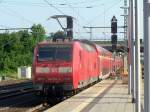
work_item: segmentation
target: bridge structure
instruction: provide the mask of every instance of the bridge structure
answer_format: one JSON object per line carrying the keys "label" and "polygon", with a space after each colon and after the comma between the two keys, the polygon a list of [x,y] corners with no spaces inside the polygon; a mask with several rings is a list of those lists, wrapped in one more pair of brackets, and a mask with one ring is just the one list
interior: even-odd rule
{"label": "bridge structure", "polygon": [[[105,48],[110,51],[114,51],[112,49],[112,46],[111,41],[107,40],[109,41],[104,40],[106,41],[102,40],[92,40],[92,42],[94,42],[99,45],[103,47],[104,48]],[[117,47],[116,52],[128,52],[129,50],[127,46],[124,41],[118,41],[117,43]],[[144,46],[142,41],[141,44],[140,50],[143,55],[144,50]]]}

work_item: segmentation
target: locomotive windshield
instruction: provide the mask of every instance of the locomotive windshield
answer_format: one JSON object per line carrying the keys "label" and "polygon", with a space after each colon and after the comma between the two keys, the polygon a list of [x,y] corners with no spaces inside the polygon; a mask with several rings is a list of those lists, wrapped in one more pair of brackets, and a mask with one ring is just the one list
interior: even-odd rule
{"label": "locomotive windshield", "polygon": [[71,59],[71,55],[72,57],[71,52],[71,46],[67,45],[63,46],[65,45],[53,45],[49,46],[40,46],[38,49],[38,61],[44,61],[55,60],[59,60],[70,61]]}

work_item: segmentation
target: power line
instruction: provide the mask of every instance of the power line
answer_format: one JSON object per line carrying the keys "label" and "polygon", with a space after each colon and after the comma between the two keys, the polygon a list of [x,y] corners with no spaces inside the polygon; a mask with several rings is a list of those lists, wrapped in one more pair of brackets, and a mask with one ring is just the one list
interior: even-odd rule
{"label": "power line", "polygon": [[[49,7],[49,5],[41,4],[37,5],[39,4],[35,5],[37,4],[33,5],[35,4],[19,4],[20,5],[25,6],[38,7],[43,7],[41,8]],[[71,6],[74,8],[95,8],[100,6],[97,5],[89,5],[91,6],[88,5],[86,6]],[[63,4],[57,4],[59,5],[51,4],[54,6],[58,8],[68,8],[70,7],[66,6],[68,4],[61,5]],[[18,6],[18,4],[8,4],[4,4],[2,5],[9,6]]]}
{"label": "power line", "polygon": [[[48,3],[47,5],[46,5],[42,3],[32,3],[22,2],[18,2],[14,3],[16,2],[12,2],[8,1],[10,2],[5,2],[2,4],[7,5],[16,5],[14,6],[18,5],[17,6],[20,5],[26,6],[30,6],[33,7],[31,6],[40,7],[49,7]],[[83,6],[78,6],[75,4],[72,5],[76,5],[71,7],[76,8],[91,8],[100,7],[97,5]],[[57,5],[57,8],[68,8],[70,7],[65,7],[65,6],[69,5],[64,3],[56,4],[52,3],[54,4],[50,4],[56,7]],[[59,7],[62,6],[64,7]],[[19,3],[20,4],[18,4],[18,3]],[[72,3],[71,2],[71,4],[72,4]],[[81,4],[80,3],[80,5],[81,5]]]}
{"label": "power line", "polygon": [[72,4],[81,4],[90,3],[93,2],[91,3],[96,2],[97,2],[99,1],[91,0],[89,1],[79,2],[69,3]]}
{"label": "power line", "polygon": [[29,23],[32,23],[33,25],[34,22],[26,18],[17,12],[9,8],[5,7],[6,9],[15,14],[19,16],[21,16],[19,17]]}
{"label": "power line", "polygon": [[[99,28],[97,29],[102,28],[112,28],[108,26],[109,27],[104,26],[98,27],[88,27],[84,26],[83,28],[96,28],[94,29]],[[116,28],[127,28],[127,26],[119,26]]]}
{"label": "power line", "polygon": [[[37,2],[31,2],[33,3],[28,2],[16,1],[2,1],[2,3],[15,4],[19,4],[32,5],[45,5],[43,3]],[[87,1],[75,2],[70,3],[70,4],[75,5],[80,4],[84,4],[96,2],[100,2],[99,1],[91,0]],[[64,3],[54,3],[56,4],[52,3],[51,5],[65,5],[63,4],[68,5]]]}
{"label": "power line", "polygon": [[[104,12],[103,10],[103,12],[99,14],[87,23],[89,24],[92,23],[94,21],[100,16],[104,14],[110,10],[111,9],[122,1],[123,0],[119,0],[119,3],[118,1],[116,2],[108,8],[107,9],[106,8]],[[113,0],[113,1],[114,1],[115,0]]]}
{"label": "power line", "polygon": [[27,30],[32,29],[30,27],[28,28],[0,28],[0,30]]}
{"label": "power line", "polygon": [[[1,9],[2,10],[1,13],[4,13],[2,14],[8,15],[12,17],[12,16],[18,19],[26,21],[28,23],[32,23],[32,24],[34,23],[20,15],[15,11],[12,11],[12,10],[5,7],[4,6],[5,9],[9,10],[9,12],[5,10]],[[17,13],[19,15],[16,16]],[[13,13],[13,14],[12,15],[12,13]]]}
{"label": "power line", "polygon": [[11,27],[3,25],[0,25],[0,27],[5,28],[11,28]]}
{"label": "power line", "polygon": [[72,6],[73,5],[69,5],[71,4],[66,0],[65,0],[68,4],[68,5],[73,11],[74,12],[82,19],[86,21],[88,21],[86,19],[77,12],[75,10]]}
{"label": "power line", "polygon": [[[55,9],[62,14],[65,15],[65,13],[60,10],[56,7],[51,4],[46,0],[43,1],[47,3],[47,4]],[[78,24],[81,28],[83,27]]]}
{"label": "power line", "polygon": [[51,7],[52,7],[62,14],[65,15],[65,13],[61,11],[61,10],[49,3],[50,2],[46,0],[42,0],[49,5]]}
{"label": "power line", "polygon": [[[68,5],[73,11],[74,12],[82,19],[85,19],[83,20],[88,21],[77,12],[75,10],[70,4],[67,0],[65,0],[68,4]],[[82,27],[79,22],[78,20],[78,24],[76,25],[79,25],[82,29]],[[83,30],[88,31],[86,29]]]}

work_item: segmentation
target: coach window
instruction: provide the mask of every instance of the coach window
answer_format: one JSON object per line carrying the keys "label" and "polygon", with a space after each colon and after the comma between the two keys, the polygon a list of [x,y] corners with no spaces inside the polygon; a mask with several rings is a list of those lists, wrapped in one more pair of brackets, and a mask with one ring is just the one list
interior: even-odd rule
{"label": "coach window", "polygon": [[80,61],[82,60],[81,51],[79,51],[79,55]]}
{"label": "coach window", "polygon": [[96,65],[97,63],[95,61],[94,65],[94,69],[96,69]]}

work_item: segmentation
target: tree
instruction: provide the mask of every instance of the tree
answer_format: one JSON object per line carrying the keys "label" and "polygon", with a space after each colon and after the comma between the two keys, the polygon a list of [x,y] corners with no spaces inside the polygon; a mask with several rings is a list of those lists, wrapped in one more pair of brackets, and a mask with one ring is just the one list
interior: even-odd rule
{"label": "tree", "polygon": [[33,32],[28,32],[28,30],[22,30],[17,32],[13,32],[9,33],[10,32],[2,33],[0,35],[0,75],[6,73],[12,73],[17,71],[17,67],[22,66],[30,66],[32,65],[33,51],[35,50],[33,50],[35,46],[38,41],[42,41],[44,39],[45,33],[45,29],[39,24],[37,25],[33,25],[31,31]]}
{"label": "tree", "polygon": [[56,41],[58,39],[63,39],[67,36],[66,35],[63,31],[57,31],[57,32],[53,34],[53,40]]}
{"label": "tree", "polygon": [[39,42],[44,40],[45,34],[46,33],[44,27],[41,26],[43,25],[37,24],[38,25],[34,24],[31,28],[33,38],[37,41],[35,42]]}

